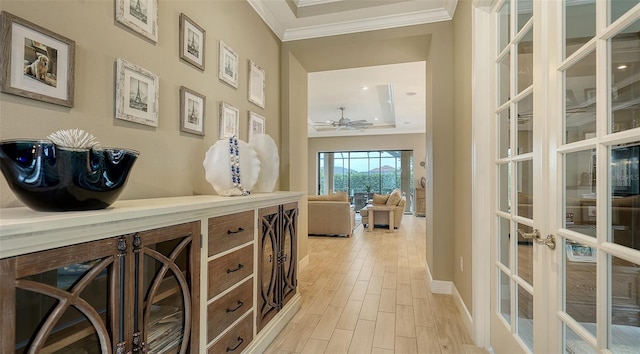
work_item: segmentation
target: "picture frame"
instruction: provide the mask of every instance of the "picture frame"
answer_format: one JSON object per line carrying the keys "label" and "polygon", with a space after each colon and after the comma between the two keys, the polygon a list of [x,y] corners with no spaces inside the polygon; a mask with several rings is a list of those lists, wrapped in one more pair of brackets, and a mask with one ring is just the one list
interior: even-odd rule
{"label": "picture frame", "polygon": [[219,60],[219,79],[234,88],[238,88],[238,62],[239,60],[238,55],[232,48],[227,45],[222,41],[220,41]]}
{"label": "picture frame", "polygon": [[116,81],[115,118],[155,127],[158,127],[159,87],[159,77],[147,70],[121,58],[117,58]]}
{"label": "picture frame", "polygon": [[585,89],[584,90],[585,98],[585,102],[587,102],[591,101],[595,102],[596,96],[596,88],[587,88]]}
{"label": "picture frame", "polygon": [[220,102],[220,111],[219,134],[219,138],[222,139],[227,138],[238,135],[239,117],[239,110],[235,107],[225,102]]}
{"label": "picture frame", "polygon": [[68,107],[74,107],[74,79],[75,41],[51,31],[3,10],[0,14],[0,35],[2,39],[2,50],[0,56],[0,88],[1,92]]}
{"label": "picture frame", "polygon": [[596,254],[597,250],[595,248],[572,242],[570,244],[569,241],[566,245],[566,252],[568,260],[574,262],[596,262]]}
{"label": "picture frame", "polygon": [[203,28],[198,25],[182,12],[179,18],[179,55],[182,60],[200,70],[205,71],[205,54],[206,32]]}
{"label": "picture frame", "polygon": [[148,39],[154,43],[158,43],[158,24],[157,20],[158,14],[158,0],[115,0],[115,15],[116,21],[137,34]]}
{"label": "picture frame", "polygon": [[264,134],[266,129],[265,125],[265,121],[266,121],[264,117],[254,112],[250,111],[249,112],[248,137],[247,141],[250,142],[254,136],[260,134]]}
{"label": "picture frame", "polygon": [[180,129],[181,131],[197,135],[204,136],[204,130],[206,107],[206,97],[199,93],[183,86],[180,86]]}
{"label": "picture frame", "polygon": [[248,101],[264,109],[265,107],[265,71],[253,61],[249,59],[249,72],[248,95]]}

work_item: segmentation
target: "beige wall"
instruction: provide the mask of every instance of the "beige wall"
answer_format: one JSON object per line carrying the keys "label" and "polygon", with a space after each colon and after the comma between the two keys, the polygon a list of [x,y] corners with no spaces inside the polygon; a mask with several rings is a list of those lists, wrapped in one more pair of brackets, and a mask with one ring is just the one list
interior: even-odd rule
{"label": "beige wall", "polygon": [[[471,107],[472,99],[472,35],[471,31],[472,25],[471,15],[472,11],[472,0],[460,0],[457,6],[454,19],[454,67],[454,90],[456,94],[454,100],[454,187],[455,193],[453,210],[455,219],[453,231],[454,235],[453,265],[454,275],[453,281],[463,300],[468,310],[472,313],[472,232],[471,228],[472,208],[472,151],[472,111]],[[460,267],[460,260],[461,256],[463,260],[463,271]]]}
{"label": "beige wall", "polygon": [[419,165],[420,161],[423,161],[425,156],[426,136],[423,132],[419,134],[406,134],[390,135],[368,136],[308,138],[308,172],[309,170],[308,182],[309,194],[316,194],[318,182],[318,174],[317,157],[319,152],[340,151],[384,150],[413,150],[413,162],[414,180],[418,180],[425,175],[426,170]]}
{"label": "beige wall", "polygon": [[[213,189],[205,180],[202,162],[209,147],[218,140],[218,121],[219,101],[225,101],[240,109],[240,138],[246,141],[248,112],[252,110],[266,117],[266,131],[280,145],[280,110],[281,43],[245,0],[214,1],[176,1],[160,0],[158,13],[159,41],[154,44],[117,25],[114,20],[114,0],[93,1],[71,0],[10,1],[2,0],[0,8],[73,40],[76,44],[75,71],[75,105],[72,109],[6,94],[0,94],[0,138],[42,138],[59,129],[79,128],[93,133],[104,146],[126,147],[140,151],[140,156],[134,167],[121,199],[129,199],[215,193]],[[114,63],[119,56],[152,72],[160,77],[159,124],[157,128],[114,119]],[[179,13],[184,13],[206,30],[205,72],[201,72],[180,60],[178,55]],[[183,85],[206,96],[205,137],[179,132],[179,88]],[[218,80],[218,47],[221,39],[239,54],[239,86],[236,90]],[[266,110],[247,102],[247,76],[248,58],[266,70]],[[21,206],[1,177],[0,188],[0,207]]]}

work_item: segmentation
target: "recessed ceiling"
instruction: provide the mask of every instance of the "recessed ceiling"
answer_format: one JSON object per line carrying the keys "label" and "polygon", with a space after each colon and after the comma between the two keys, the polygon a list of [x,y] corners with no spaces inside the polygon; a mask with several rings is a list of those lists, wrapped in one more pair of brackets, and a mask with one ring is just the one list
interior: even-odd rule
{"label": "recessed ceiling", "polygon": [[451,20],[458,0],[247,0],[254,9],[277,36],[283,41],[288,41],[367,31],[407,26]]}
{"label": "recessed ceiling", "polygon": [[[308,73],[308,137],[314,137],[394,134],[425,133],[426,99],[426,62],[416,62]],[[349,129],[333,127],[327,123],[331,121],[338,121],[341,117],[340,107],[344,107],[344,117],[353,120],[365,120],[374,125],[365,129]]]}

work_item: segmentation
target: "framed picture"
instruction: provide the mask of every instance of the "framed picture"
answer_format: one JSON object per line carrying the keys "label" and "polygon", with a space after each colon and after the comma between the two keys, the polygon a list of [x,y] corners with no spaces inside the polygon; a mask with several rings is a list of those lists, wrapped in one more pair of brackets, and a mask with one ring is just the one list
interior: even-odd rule
{"label": "framed picture", "polygon": [[586,102],[593,101],[595,101],[596,97],[596,88],[586,88],[588,89],[584,89],[585,99]]}
{"label": "framed picture", "polygon": [[116,21],[121,24],[139,34],[149,39],[155,43],[158,41],[158,26],[157,22],[158,0],[115,0],[116,4]]}
{"label": "framed picture", "polygon": [[265,71],[253,62],[254,61],[249,60],[249,69],[248,100],[253,103],[262,108],[266,107],[265,106]]}
{"label": "framed picture", "polygon": [[74,72],[75,42],[69,39],[2,10],[0,15],[1,27],[2,49],[0,53],[0,83],[1,91],[6,93],[69,107],[73,107],[74,99]]}
{"label": "framed picture", "polygon": [[265,118],[259,114],[249,111],[248,137],[248,141],[251,141],[252,137],[256,135],[265,133]]}
{"label": "framed picture", "polygon": [[148,71],[121,58],[117,58],[116,83],[116,97],[115,118],[151,126],[157,127],[158,123],[159,77]]}
{"label": "framed picture", "polygon": [[203,136],[204,136],[204,124],[206,104],[206,98],[205,96],[183,86],[180,89],[180,127],[181,131]]}
{"label": "framed picture", "polygon": [[181,59],[199,69],[203,71],[205,70],[205,51],[206,33],[204,29],[199,26],[183,13],[181,12],[179,22],[179,55]]}
{"label": "framed picture", "polygon": [[566,251],[568,260],[574,262],[596,262],[596,252],[597,250],[591,247],[587,246],[577,243],[566,243]]}
{"label": "framed picture", "polygon": [[219,79],[233,87],[236,88],[238,87],[238,55],[231,47],[227,46],[224,42],[220,41],[219,69]]}
{"label": "framed picture", "polygon": [[225,102],[220,102],[220,111],[219,138],[222,139],[238,135],[239,117],[239,110],[235,107]]}

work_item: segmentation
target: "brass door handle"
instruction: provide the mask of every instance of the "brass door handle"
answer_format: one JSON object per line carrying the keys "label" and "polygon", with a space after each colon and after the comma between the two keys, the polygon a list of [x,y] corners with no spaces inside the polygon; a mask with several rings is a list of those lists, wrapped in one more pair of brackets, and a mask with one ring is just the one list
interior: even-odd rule
{"label": "brass door handle", "polygon": [[555,235],[550,234],[544,239],[540,237],[540,233],[538,229],[534,229],[534,231],[530,233],[524,231],[520,229],[517,229],[517,232],[520,237],[527,239],[532,239],[537,243],[547,245],[553,251],[556,247]]}

